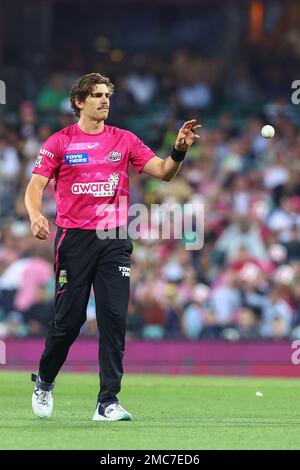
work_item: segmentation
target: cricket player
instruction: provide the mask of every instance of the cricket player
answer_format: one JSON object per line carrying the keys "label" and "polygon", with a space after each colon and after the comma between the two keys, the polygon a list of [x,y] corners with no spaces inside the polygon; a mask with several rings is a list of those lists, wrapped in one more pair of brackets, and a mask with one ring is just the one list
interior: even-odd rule
{"label": "cricket player", "polygon": [[[76,123],[50,136],[42,147],[37,157],[31,179],[26,190],[25,201],[31,223],[31,229],[34,236],[45,241],[49,236],[49,224],[42,212],[43,193],[50,179],[54,179],[55,196],[57,211],[55,223],[58,227],[55,242],[55,312],[46,337],[45,347],[40,360],[38,375],[32,374],[32,379],[35,383],[32,399],[33,412],[40,418],[49,418],[53,410],[53,392],[56,376],[66,360],[70,347],[77,337],[86,319],[86,310],[92,285],[95,293],[97,323],[100,337],[99,342],[100,388],[93,420],[104,421],[131,420],[131,414],[122,407],[117,397],[120,390],[123,373],[122,363],[125,344],[126,319],[130,288],[130,257],[132,250],[132,243],[129,237],[124,237],[124,228],[127,224],[129,188],[128,168],[130,164],[138,173],[144,173],[168,182],[177,174],[188,149],[199,137],[195,131],[201,127],[193,120],[185,122],[179,131],[170,156],[164,159],[159,158],[135,135],[129,131],[106,125],[105,121],[108,117],[113,86],[109,79],[98,73],[90,73],[79,78],[72,87],[70,98],[72,107],[78,119]],[[115,238],[104,236],[113,230]]]}

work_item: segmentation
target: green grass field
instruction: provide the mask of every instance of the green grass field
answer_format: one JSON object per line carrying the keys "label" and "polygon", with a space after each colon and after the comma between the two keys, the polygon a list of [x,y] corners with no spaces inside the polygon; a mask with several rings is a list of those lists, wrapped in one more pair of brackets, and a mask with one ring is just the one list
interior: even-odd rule
{"label": "green grass field", "polygon": [[[96,449],[100,450],[127,449],[157,450],[164,449],[200,450],[205,449],[300,449],[300,380],[288,380],[240,378],[218,378],[130,375],[124,376],[123,389],[119,396],[121,403],[133,414],[134,422],[92,422],[98,383],[97,374],[60,374],[57,380],[54,412],[50,420],[39,420],[33,416],[31,408],[32,385],[29,379],[30,373],[0,372],[0,449]],[[263,397],[256,397],[256,391],[263,392]]]}

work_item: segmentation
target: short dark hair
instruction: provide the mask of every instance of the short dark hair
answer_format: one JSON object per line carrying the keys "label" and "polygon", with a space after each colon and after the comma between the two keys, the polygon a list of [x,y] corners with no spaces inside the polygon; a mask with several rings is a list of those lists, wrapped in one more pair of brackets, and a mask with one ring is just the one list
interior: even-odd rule
{"label": "short dark hair", "polygon": [[75,103],[76,99],[82,102],[93,92],[95,85],[99,84],[103,84],[107,85],[110,95],[112,95],[114,91],[114,85],[111,83],[109,78],[98,73],[91,73],[85,75],[81,77],[76,81],[72,87],[71,91],[70,96],[71,105],[75,113],[76,117],[80,117],[80,110]]}

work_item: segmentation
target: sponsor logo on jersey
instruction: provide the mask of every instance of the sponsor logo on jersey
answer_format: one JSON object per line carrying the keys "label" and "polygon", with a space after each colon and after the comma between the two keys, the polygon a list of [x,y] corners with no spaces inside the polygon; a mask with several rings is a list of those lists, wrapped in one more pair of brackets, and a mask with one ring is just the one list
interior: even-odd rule
{"label": "sponsor logo on jersey", "polygon": [[117,187],[119,180],[119,175],[116,173],[114,173],[109,176],[108,181],[100,182],[95,182],[81,183],[83,182],[74,183],[71,188],[72,193],[76,195],[87,194],[92,194],[96,197],[100,197],[115,196],[115,188]]}
{"label": "sponsor logo on jersey", "polygon": [[39,155],[44,155],[50,157],[52,159],[53,159],[55,155],[53,155],[55,154],[45,149],[41,148],[39,152]]}
{"label": "sponsor logo on jersey", "polygon": [[73,153],[71,154],[65,154],[64,156],[64,160],[67,165],[84,164],[88,163],[89,161],[88,153]]}
{"label": "sponsor logo on jersey", "polygon": [[116,151],[112,151],[107,155],[106,160],[111,163],[112,163],[120,161],[122,157],[122,154],[120,152]]}
{"label": "sponsor logo on jersey", "polygon": [[36,159],[35,164],[36,167],[41,168],[42,162],[43,157],[40,155],[38,155]]}
{"label": "sponsor logo on jersey", "polygon": [[86,150],[95,148],[99,146],[99,144],[98,142],[94,143],[90,143],[84,142],[85,143],[80,142],[82,143],[70,143],[66,149],[65,151],[69,153],[73,152],[80,152]]}

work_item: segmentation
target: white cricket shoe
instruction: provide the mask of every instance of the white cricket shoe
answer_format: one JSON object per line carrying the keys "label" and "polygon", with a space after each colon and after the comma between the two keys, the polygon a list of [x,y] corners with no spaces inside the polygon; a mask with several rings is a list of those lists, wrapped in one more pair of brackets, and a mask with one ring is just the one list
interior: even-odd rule
{"label": "white cricket shoe", "polygon": [[96,410],[93,417],[93,421],[128,421],[132,420],[132,418],[131,414],[124,409],[119,403],[113,403],[106,406],[106,407],[99,403],[97,406]]}
{"label": "white cricket shoe", "polygon": [[[34,374],[32,374],[32,379],[36,384],[32,396],[32,408],[34,413],[37,417],[42,419],[50,417],[53,411],[53,392],[54,384],[50,385],[43,386],[38,377]],[[49,388],[46,390],[42,388]]]}

